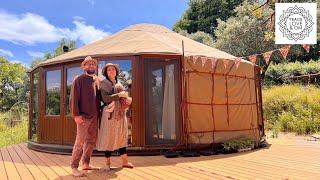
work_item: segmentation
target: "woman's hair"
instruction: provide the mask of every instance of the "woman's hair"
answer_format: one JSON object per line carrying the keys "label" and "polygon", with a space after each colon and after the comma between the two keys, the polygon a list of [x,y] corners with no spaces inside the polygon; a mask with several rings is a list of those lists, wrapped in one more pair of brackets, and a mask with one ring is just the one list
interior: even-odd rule
{"label": "woman's hair", "polygon": [[[105,76],[108,81],[112,82],[108,76],[107,71],[108,68],[106,68],[104,76]],[[118,83],[118,72],[116,69],[116,76],[115,77],[116,83]],[[117,69],[115,67],[113,68]]]}

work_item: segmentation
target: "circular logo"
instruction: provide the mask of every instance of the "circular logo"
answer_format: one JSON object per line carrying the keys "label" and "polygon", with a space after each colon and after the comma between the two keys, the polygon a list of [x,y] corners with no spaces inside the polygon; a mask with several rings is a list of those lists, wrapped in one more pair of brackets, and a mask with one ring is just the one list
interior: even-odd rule
{"label": "circular logo", "polygon": [[299,40],[303,40],[304,38],[309,36],[309,34],[312,30],[312,25],[315,25],[312,21],[312,17],[309,13],[309,11],[308,11],[303,8],[296,5],[293,7],[291,7],[284,11],[279,20],[280,30],[283,34],[283,36],[288,38],[290,40],[295,40],[295,41]]}

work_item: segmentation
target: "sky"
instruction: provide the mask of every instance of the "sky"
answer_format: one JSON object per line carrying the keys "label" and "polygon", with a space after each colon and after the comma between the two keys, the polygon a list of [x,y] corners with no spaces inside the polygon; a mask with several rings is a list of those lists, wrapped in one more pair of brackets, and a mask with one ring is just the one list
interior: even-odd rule
{"label": "sky", "polygon": [[51,52],[57,45],[58,41],[64,38],[76,40],[78,48],[80,47],[110,35],[130,25],[140,23],[151,23],[163,25],[171,29],[177,20],[181,18],[188,5],[188,0],[26,0],[23,1],[19,0],[0,0],[0,56],[3,56],[13,62],[19,62],[27,66],[29,66],[34,58],[41,57],[47,52]]}

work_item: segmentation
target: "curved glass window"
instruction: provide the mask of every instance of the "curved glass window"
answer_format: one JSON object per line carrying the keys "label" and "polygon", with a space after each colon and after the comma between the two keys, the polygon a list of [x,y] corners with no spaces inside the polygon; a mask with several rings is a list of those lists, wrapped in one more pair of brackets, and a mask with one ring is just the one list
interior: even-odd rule
{"label": "curved glass window", "polygon": [[60,110],[61,90],[61,70],[55,70],[51,71],[47,71],[46,74],[46,115],[60,115]]}
{"label": "curved glass window", "polygon": [[39,118],[39,74],[38,72],[33,74],[33,80],[32,84],[33,88],[31,103],[32,103],[32,117],[30,126],[31,130],[31,137],[30,135],[31,140],[36,141],[37,141],[37,126]]}
{"label": "curved glass window", "polygon": [[69,115],[70,115],[70,108],[69,104],[70,96],[71,87],[72,83],[76,76],[83,74],[83,71],[81,67],[70,67],[72,68],[67,68],[67,82],[66,87],[67,91],[66,98],[67,96],[66,101],[66,114]]}

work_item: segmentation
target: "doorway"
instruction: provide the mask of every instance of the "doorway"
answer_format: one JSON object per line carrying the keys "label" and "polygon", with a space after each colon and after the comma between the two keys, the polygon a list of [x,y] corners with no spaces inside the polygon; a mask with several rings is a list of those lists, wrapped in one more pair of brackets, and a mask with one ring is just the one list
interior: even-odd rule
{"label": "doorway", "polygon": [[145,87],[144,85],[145,99],[145,136],[146,144],[148,145],[169,144],[167,145],[176,144],[180,136],[180,110],[179,106],[181,101],[180,92],[180,65],[178,59],[144,59],[144,79]]}

